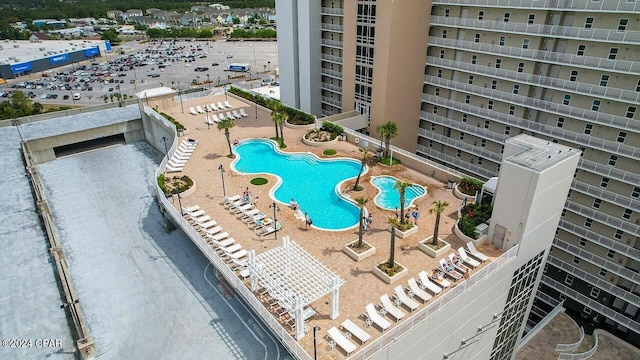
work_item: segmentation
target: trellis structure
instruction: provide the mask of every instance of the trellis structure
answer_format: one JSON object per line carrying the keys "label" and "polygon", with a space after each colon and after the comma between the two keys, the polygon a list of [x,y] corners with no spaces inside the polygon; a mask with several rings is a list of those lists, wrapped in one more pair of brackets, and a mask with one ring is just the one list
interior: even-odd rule
{"label": "trellis structure", "polygon": [[331,320],[339,317],[339,288],[346,282],[331,271],[324,265],[287,236],[283,236],[282,245],[256,256],[254,251],[250,251],[247,263],[250,274],[250,282],[251,290],[255,292],[258,288],[258,283],[262,284],[271,296],[295,318],[296,339],[300,339],[305,336],[304,327],[304,311],[305,307],[331,292]]}

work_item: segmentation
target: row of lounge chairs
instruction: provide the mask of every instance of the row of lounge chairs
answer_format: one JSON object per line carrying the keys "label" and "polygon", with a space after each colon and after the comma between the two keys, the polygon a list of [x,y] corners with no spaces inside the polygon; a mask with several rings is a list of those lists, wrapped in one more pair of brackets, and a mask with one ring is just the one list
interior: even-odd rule
{"label": "row of lounge chairs", "polygon": [[208,104],[205,104],[204,107],[203,107],[199,105],[195,107],[190,107],[189,109],[191,114],[193,115],[204,114],[205,112],[216,111],[221,111],[226,109],[230,109],[233,107],[229,102],[228,100],[225,100],[224,103],[220,102]]}
{"label": "row of lounge chairs", "polygon": [[[445,274],[455,281],[461,279],[473,269],[480,265],[480,261],[477,260],[468,256],[464,248],[460,247],[457,251],[457,253],[452,253],[448,255],[448,261],[444,259],[439,259],[439,268],[435,269],[434,271]],[[474,252],[483,256],[485,256],[476,251]]]}
{"label": "row of lounge chairs", "polygon": [[226,119],[232,120],[239,119],[243,118],[248,116],[242,107],[239,111],[233,110],[232,112],[228,111],[226,113],[214,114],[209,114],[205,115],[205,123],[209,125],[213,125],[213,124]]}
{"label": "row of lounge chairs", "polygon": [[191,155],[194,151],[198,141],[191,139],[184,139],[178,147],[175,152],[169,160],[166,167],[166,172],[181,172],[189,159]]}
{"label": "row of lounge chairs", "polygon": [[225,197],[221,203],[224,207],[238,219],[248,226],[252,230],[262,239],[263,237],[273,233],[281,229],[281,224],[266,215],[266,213],[260,211],[251,204],[248,203],[248,199],[244,199],[239,195],[232,195],[234,196]]}

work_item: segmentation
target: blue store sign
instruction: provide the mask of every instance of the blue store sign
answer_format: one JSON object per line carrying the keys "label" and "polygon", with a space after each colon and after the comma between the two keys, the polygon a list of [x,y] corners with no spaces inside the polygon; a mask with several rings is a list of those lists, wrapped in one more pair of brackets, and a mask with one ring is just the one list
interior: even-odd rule
{"label": "blue store sign", "polygon": [[91,57],[97,55],[99,55],[99,48],[97,47],[91,47],[93,48],[84,49],[84,55],[87,57]]}
{"label": "blue store sign", "polygon": [[49,60],[52,65],[55,64],[66,62],[68,62],[70,59],[69,54],[60,54],[62,55],[57,55],[49,57]]}
{"label": "blue store sign", "polygon": [[30,62],[25,62],[27,63],[23,63],[12,65],[11,64],[11,69],[14,74],[20,73],[24,72],[29,71],[32,69],[32,66]]}
{"label": "blue store sign", "polygon": [[105,48],[107,52],[110,52],[112,50],[110,40],[105,40]]}

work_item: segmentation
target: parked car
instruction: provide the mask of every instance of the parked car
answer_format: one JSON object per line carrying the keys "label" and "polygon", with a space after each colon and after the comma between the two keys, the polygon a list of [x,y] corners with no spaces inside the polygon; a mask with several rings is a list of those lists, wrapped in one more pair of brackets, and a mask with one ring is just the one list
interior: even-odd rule
{"label": "parked car", "polygon": [[216,62],[215,62],[210,65],[212,66],[217,66],[220,64]]}
{"label": "parked car", "polygon": [[74,93],[73,95],[73,99],[76,100],[80,100],[82,98],[82,94],[78,93]]}
{"label": "parked car", "polygon": [[71,97],[68,95],[64,95],[63,98],[63,100],[67,100]]}

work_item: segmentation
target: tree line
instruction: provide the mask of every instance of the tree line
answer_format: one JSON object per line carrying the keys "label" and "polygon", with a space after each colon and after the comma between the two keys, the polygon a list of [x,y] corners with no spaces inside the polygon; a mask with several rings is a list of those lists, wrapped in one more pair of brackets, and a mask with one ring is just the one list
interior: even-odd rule
{"label": "tree line", "polygon": [[13,91],[8,100],[0,102],[0,120],[11,119],[32,115],[36,115],[45,112],[50,112],[69,109],[71,107],[66,107],[52,108],[45,110],[42,104],[37,102],[33,103],[29,97],[24,92],[18,91]]}

